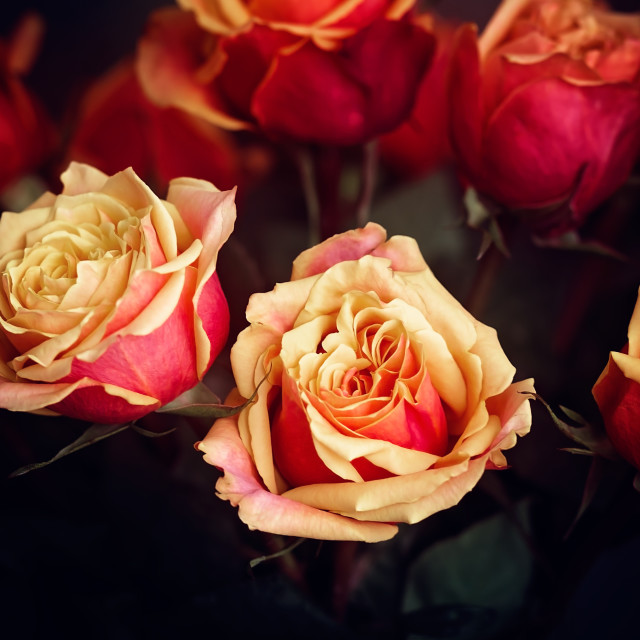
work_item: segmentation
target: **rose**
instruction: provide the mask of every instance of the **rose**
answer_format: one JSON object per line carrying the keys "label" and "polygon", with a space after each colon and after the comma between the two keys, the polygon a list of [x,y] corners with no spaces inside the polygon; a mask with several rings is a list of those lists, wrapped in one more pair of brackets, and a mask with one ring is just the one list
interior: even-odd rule
{"label": "rose", "polygon": [[326,48],[335,47],[335,41],[351,35],[380,18],[398,19],[403,15],[415,4],[415,0],[309,0],[302,2],[295,0],[260,0],[256,1],[240,0],[215,0],[211,3],[200,0],[178,0],[178,4],[184,9],[193,11],[200,25],[211,33],[230,34],[245,30],[252,24],[265,24],[275,29],[288,31],[297,35],[309,36]]}
{"label": "rose", "polygon": [[4,187],[25,173],[36,168],[47,156],[54,146],[55,136],[52,123],[37,99],[24,85],[22,77],[32,66],[42,36],[42,22],[35,14],[28,14],[20,21],[8,42],[0,42],[0,158],[0,187]]}
{"label": "rose", "polygon": [[436,48],[433,60],[428,71],[423,77],[412,113],[398,128],[380,138],[380,154],[383,161],[399,176],[406,179],[407,176],[418,177],[451,162],[452,156],[448,133],[450,107],[448,103],[447,81],[454,29],[453,25],[431,14],[423,14],[414,19],[426,30],[433,33],[436,39]]}
{"label": "rose", "polygon": [[[329,145],[351,145],[360,144],[396,127],[407,117],[412,107],[420,80],[428,66],[433,48],[433,36],[409,21],[394,19],[398,7],[407,4],[394,2],[374,3],[377,7],[384,6],[387,11],[362,12],[370,3],[333,3],[337,7],[354,7],[349,28],[330,41],[292,29],[282,28],[280,23],[252,16],[246,11],[247,27],[224,36],[202,28],[192,13],[171,8],[158,10],[152,16],[145,35],[139,43],[137,64],[141,84],[151,99],[159,104],[179,107],[225,128],[238,129],[257,129],[278,140]],[[300,15],[315,5],[312,15],[318,18],[320,3],[259,3],[258,7],[282,10],[284,5],[291,10],[290,22],[299,24]],[[208,24],[200,7],[196,16],[202,24]]]}
{"label": "rose", "polygon": [[605,428],[610,439],[620,455],[640,470],[640,300],[639,296],[628,329],[628,342],[622,352],[610,352],[608,363],[593,387],[593,394],[604,420]]}
{"label": "rose", "polygon": [[463,175],[485,199],[506,210],[518,211],[537,234],[550,237],[577,228],[587,216],[626,180],[640,150],[640,15],[612,14],[589,0],[504,0],[477,42],[473,25],[463,25],[456,38],[450,81],[452,143]]}
{"label": "rose", "polygon": [[250,326],[240,334],[230,354],[237,388],[228,400],[235,402],[257,390],[255,400],[234,417],[219,419],[199,446],[207,462],[225,471],[215,486],[220,497],[239,507],[239,517],[250,527],[281,534],[326,539],[384,540],[396,534],[396,522],[415,522],[457,503],[477,482],[485,469],[505,466],[503,451],[530,429],[531,415],[526,392],[533,392],[532,380],[512,384],[514,370],[499,345],[495,331],[474,319],[437,281],[425,263],[414,240],[396,235],[386,242],[384,228],[370,223],[363,229],[340,234],[302,253],[294,263],[291,281],[277,285],[272,292],[253,294],[246,311]]}
{"label": "rose", "polygon": [[63,191],[58,197],[48,192],[22,213],[3,212],[0,222],[0,407],[12,410],[64,415],[97,422],[118,423],[141,417],[178,396],[200,380],[225,343],[228,330],[228,308],[215,270],[218,251],[231,232],[235,218],[233,192],[221,192],[208,182],[187,178],[172,180],[166,201],[159,199],[130,168],[110,177],[90,166],[72,163],[62,175]]}
{"label": "rose", "polygon": [[143,180],[152,179],[165,187],[172,178],[183,176],[207,179],[222,188],[229,188],[238,183],[238,156],[228,134],[204,121],[177,109],[161,109],[149,101],[139,85],[132,62],[126,59],[102,76],[89,88],[80,106],[68,153],[69,159],[90,164],[110,175],[130,165]]}

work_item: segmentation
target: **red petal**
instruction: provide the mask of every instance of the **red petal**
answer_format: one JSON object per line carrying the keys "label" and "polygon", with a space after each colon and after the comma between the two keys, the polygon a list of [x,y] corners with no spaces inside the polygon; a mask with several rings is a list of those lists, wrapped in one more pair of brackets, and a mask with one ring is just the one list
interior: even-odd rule
{"label": "red petal", "polygon": [[404,22],[380,20],[346,40],[339,51],[320,50],[311,41],[293,53],[279,56],[265,82],[255,91],[251,110],[264,130],[274,135],[302,141],[341,145],[360,144],[399,125],[411,112],[420,81],[430,62],[434,46],[433,36],[419,27]]}

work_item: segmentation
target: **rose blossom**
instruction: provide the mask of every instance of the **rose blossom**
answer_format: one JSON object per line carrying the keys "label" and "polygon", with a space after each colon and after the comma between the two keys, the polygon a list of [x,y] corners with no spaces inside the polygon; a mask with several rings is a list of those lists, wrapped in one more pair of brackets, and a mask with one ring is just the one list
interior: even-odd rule
{"label": "rose blossom", "polygon": [[434,44],[433,36],[420,27],[402,19],[402,15],[413,2],[369,1],[353,2],[317,1],[303,3],[235,2],[229,7],[224,3],[224,19],[239,12],[224,29],[219,23],[220,7],[219,3],[182,3],[194,11],[183,11],[170,7],[154,12],[138,48],[137,66],[141,84],[151,99],[161,105],[178,107],[226,128],[259,130],[278,140],[329,145],[357,145],[398,126],[410,113],[420,81],[430,62]]}
{"label": "rose blossom", "polygon": [[622,352],[611,352],[607,365],[593,387],[593,394],[603,417],[607,434],[621,456],[640,470],[640,297],[638,298],[628,329],[628,342]]}
{"label": "rose blossom", "polygon": [[239,517],[250,527],[281,534],[326,539],[355,539],[374,541],[390,538],[397,532],[396,522],[415,522],[457,503],[477,482],[485,469],[506,466],[502,450],[514,446],[517,436],[528,432],[532,420],[526,391],[533,391],[532,380],[512,384],[515,370],[501,349],[494,330],[476,321],[437,281],[425,263],[414,240],[397,235],[387,241],[383,227],[370,223],[363,229],[340,234],[302,253],[294,262],[291,282],[278,284],[272,292],[253,294],[246,311],[250,326],[243,331],[232,348],[231,359],[237,387],[228,400],[235,402],[258,389],[255,400],[235,417],[219,419],[199,446],[207,462],[225,471],[215,486],[220,497],[239,507]]}
{"label": "rose blossom", "polygon": [[504,0],[476,43],[475,26],[466,24],[459,32],[454,50],[450,86],[452,143],[464,176],[484,198],[505,209],[521,213],[525,221],[540,235],[553,236],[578,227],[590,212],[625,182],[640,151],[640,15],[611,13],[601,4],[589,0]]}
{"label": "rose blossom", "polygon": [[225,343],[228,330],[228,308],[215,271],[218,251],[231,232],[235,218],[233,191],[221,192],[208,182],[187,178],[172,180],[166,201],[160,199],[129,169],[109,177],[91,166],[73,163],[61,176],[64,187],[60,196],[48,192],[22,213],[3,212],[0,222],[0,407],[12,410],[64,415],[97,422],[123,422],[143,416],[175,398],[200,380]]}

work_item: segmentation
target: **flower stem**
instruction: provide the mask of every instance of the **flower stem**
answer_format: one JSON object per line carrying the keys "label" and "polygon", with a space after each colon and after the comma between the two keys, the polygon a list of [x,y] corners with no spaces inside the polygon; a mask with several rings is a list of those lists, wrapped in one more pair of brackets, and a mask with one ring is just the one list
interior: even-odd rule
{"label": "flower stem", "polygon": [[302,189],[305,200],[307,213],[308,231],[308,243],[310,247],[319,243],[321,238],[321,209],[319,195],[317,190],[313,156],[311,151],[308,147],[296,146],[293,150],[293,155],[300,177]]}
{"label": "flower stem", "polygon": [[356,204],[356,226],[360,227],[364,227],[369,220],[372,199],[377,176],[378,160],[378,150],[377,141],[366,143],[363,147],[362,170],[362,179],[360,192],[358,200]]}

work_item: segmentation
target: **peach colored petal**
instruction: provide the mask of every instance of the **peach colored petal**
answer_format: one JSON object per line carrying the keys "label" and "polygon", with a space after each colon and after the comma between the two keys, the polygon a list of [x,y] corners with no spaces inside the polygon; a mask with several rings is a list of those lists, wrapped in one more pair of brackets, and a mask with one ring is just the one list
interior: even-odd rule
{"label": "peach colored petal", "polygon": [[285,492],[283,496],[299,501],[314,507],[352,515],[360,513],[371,512],[396,504],[415,502],[437,490],[441,485],[466,472],[469,466],[469,460],[467,459],[446,467],[433,468],[410,474],[365,482],[355,482],[316,484],[296,487]]}
{"label": "peach colored petal", "polygon": [[433,491],[425,494],[416,501],[407,503],[394,503],[376,510],[359,512],[351,514],[342,513],[347,516],[369,520],[382,521],[405,522],[411,524],[418,522],[438,512],[456,505],[470,491],[475,487],[486,468],[487,456],[470,461],[467,469],[462,473],[441,484]]}
{"label": "peach colored petal", "polygon": [[39,228],[49,219],[50,211],[47,207],[46,208],[32,209],[20,213],[4,212],[0,218],[0,269],[4,269],[9,253],[18,250],[24,249],[26,245],[26,236],[31,230]]}
{"label": "peach colored petal", "polygon": [[109,177],[101,171],[89,165],[76,162],[71,162],[67,169],[62,173],[61,178],[63,189],[62,193],[66,195],[76,195],[83,194],[94,191],[100,191]]}
{"label": "peach colored petal", "polygon": [[376,223],[370,222],[364,228],[352,230],[336,235],[311,248],[304,251],[294,260],[292,269],[291,280],[297,280],[321,273],[337,263],[347,260],[356,260],[371,253],[378,246],[385,241],[387,235],[385,229]]}
{"label": "peach colored petal", "polygon": [[239,508],[239,518],[251,528],[286,535],[332,540],[357,540],[371,542],[389,539],[397,533],[397,527],[384,523],[362,522],[317,509],[266,491],[260,481],[255,467],[240,439],[234,418],[218,419],[202,442],[197,444],[198,449],[203,452],[205,461],[224,470],[224,476],[215,484],[219,496]]}
{"label": "peach colored petal", "polygon": [[391,261],[392,268],[396,271],[403,271],[412,272],[421,271],[428,268],[417,243],[415,239],[405,236],[392,236],[391,238],[374,249],[371,253],[372,256],[387,258]]}

